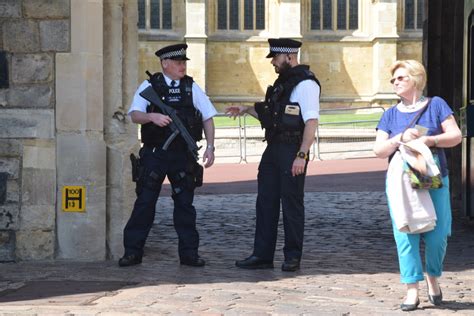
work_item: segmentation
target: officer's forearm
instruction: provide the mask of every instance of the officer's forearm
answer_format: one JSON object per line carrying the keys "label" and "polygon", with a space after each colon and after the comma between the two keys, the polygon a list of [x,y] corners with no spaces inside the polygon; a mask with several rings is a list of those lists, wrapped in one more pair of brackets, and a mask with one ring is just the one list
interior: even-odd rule
{"label": "officer's forearm", "polygon": [[314,141],[316,129],[318,125],[318,120],[316,119],[310,119],[306,121],[303,136],[302,143],[299,151],[307,153]]}
{"label": "officer's forearm", "polygon": [[138,111],[132,111],[130,115],[132,122],[138,124],[145,124],[151,122],[151,120],[149,117],[148,113],[146,113]]}
{"label": "officer's forearm", "polygon": [[215,129],[214,125],[213,118],[206,119],[208,120],[203,121],[203,128],[207,144],[207,146],[211,146],[214,147]]}
{"label": "officer's forearm", "polygon": [[248,108],[247,106],[246,113],[258,119],[258,115],[254,107],[255,106],[249,106]]}

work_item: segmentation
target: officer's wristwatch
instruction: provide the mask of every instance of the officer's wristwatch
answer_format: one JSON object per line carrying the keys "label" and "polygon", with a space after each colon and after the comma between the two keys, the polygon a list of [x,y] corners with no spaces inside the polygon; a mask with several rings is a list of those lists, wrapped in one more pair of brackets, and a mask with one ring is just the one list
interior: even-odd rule
{"label": "officer's wristwatch", "polygon": [[214,152],[215,151],[215,147],[212,145],[207,145],[207,147],[205,148],[210,149]]}
{"label": "officer's wristwatch", "polygon": [[306,159],[304,160],[308,159],[308,157],[307,153],[300,151],[297,153],[297,157],[299,158]]}

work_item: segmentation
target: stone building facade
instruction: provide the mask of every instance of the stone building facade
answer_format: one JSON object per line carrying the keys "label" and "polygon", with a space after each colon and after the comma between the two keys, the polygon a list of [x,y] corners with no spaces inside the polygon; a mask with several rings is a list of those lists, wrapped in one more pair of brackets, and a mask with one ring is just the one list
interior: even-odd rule
{"label": "stone building facade", "polygon": [[[411,59],[422,60],[422,35],[425,1],[421,0],[291,0],[183,1],[172,1],[171,7],[166,7],[166,0],[157,1],[139,0],[143,4],[139,13],[143,22],[139,24],[139,79],[146,79],[145,70],[156,71],[160,69],[159,62],[154,53],[159,47],[176,42],[186,42],[189,46],[188,71],[205,90],[220,109],[224,103],[244,102],[249,103],[262,99],[267,86],[277,78],[269,59],[265,59],[268,49],[267,39],[273,37],[289,37],[301,40],[303,44],[300,55],[300,62],[311,66],[322,85],[322,107],[374,106],[391,104],[395,98],[389,80],[388,66],[396,59]],[[168,20],[167,27],[154,22],[159,11],[161,24]],[[245,25],[250,19],[251,26]]]}
{"label": "stone building facade", "polygon": [[129,154],[138,150],[137,129],[125,115],[137,86],[145,77],[145,70],[159,71],[159,62],[154,53],[158,48],[171,43],[187,42],[189,58],[188,71],[219,107],[230,102],[250,103],[262,98],[267,86],[276,78],[269,59],[264,59],[268,51],[267,39],[271,37],[291,37],[304,41],[300,61],[310,65],[322,83],[323,107],[389,104],[394,100],[386,68],[396,59],[412,58],[421,60],[422,51],[419,7],[423,0],[226,0],[222,1],[190,0],[177,1],[163,0],[0,0],[0,261],[57,259],[96,260],[116,258],[122,254],[122,229],[131,212],[135,190],[130,175]]}

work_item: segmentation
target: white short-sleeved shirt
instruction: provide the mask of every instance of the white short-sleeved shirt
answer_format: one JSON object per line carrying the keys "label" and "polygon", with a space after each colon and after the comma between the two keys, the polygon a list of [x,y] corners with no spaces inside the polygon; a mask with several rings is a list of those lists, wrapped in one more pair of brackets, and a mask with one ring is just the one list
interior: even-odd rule
{"label": "white short-sleeved shirt", "polygon": [[[204,121],[216,115],[217,111],[210,101],[208,97],[200,87],[193,81],[192,87],[192,91],[193,103],[194,107],[200,111],[202,115]],[[128,112],[129,116],[133,111],[137,111],[146,113],[146,108],[150,103],[145,99],[138,94],[152,84],[145,80],[141,84],[136,91],[133,98],[132,103]],[[163,74],[165,80],[167,85],[171,87],[171,79]],[[180,80],[175,80],[176,84],[179,86]]]}
{"label": "white short-sleeved shirt", "polygon": [[319,85],[313,80],[308,79],[300,82],[293,90],[290,96],[290,102],[297,102],[300,107],[303,120],[305,122],[310,119],[319,119],[320,102],[319,104],[320,89]]}

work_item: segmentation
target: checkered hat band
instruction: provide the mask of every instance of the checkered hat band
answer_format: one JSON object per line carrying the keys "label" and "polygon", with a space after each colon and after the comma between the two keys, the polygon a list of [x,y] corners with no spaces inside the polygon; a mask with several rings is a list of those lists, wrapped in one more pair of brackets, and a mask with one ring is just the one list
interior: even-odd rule
{"label": "checkered hat band", "polygon": [[184,56],[186,55],[186,51],[184,48],[176,51],[173,51],[166,53],[163,54],[159,57],[163,59],[168,58],[180,56]]}
{"label": "checkered hat band", "polygon": [[270,51],[276,53],[281,54],[285,54],[298,53],[298,48],[282,47],[270,47]]}

